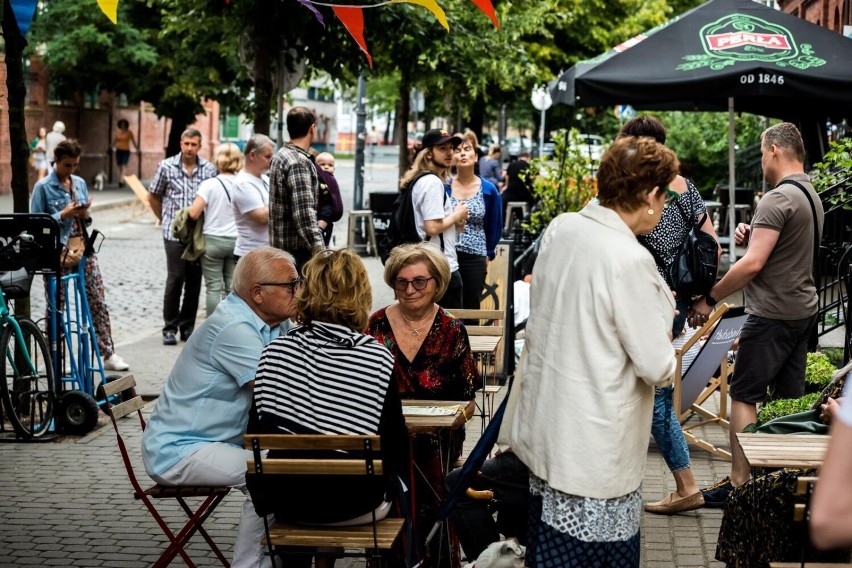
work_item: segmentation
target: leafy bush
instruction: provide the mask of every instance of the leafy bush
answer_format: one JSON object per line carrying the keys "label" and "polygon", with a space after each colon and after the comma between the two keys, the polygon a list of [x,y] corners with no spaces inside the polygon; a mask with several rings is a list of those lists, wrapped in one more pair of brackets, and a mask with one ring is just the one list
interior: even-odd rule
{"label": "leafy bush", "polygon": [[772,419],[809,410],[818,398],[820,393],[815,392],[796,399],[780,399],[766,403],[761,408],[757,416],[757,425],[759,426]]}
{"label": "leafy bush", "polygon": [[822,352],[826,355],[833,365],[838,368],[842,367],[844,364],[844,351],[842,347],[821,347]]}
{"label": "leafy bush", "polygon": [[831,141],[829,151],[823,156],[823,161],[815,164],[813,170],[810,174],[814,188],[820,193],[832,190],[822,196],[823,202],[828,201],[831,210],[841,207],[845,209],[852,209],[852,196],[849,191],[852,177],[852,137],[848,137],[840,141]]}
{"label": "leafy bush", "polygon": [[580,135],[576,129],[572,129],[567,137],[564,130],[559,132],[555,138],[554,154],[552,159],[537,158],[531,161],[530,172],[538,172],[533,179],[532,192],[538,203],[529,220],[523,227],[529,233],[536,235],[545,229],[552,219],[563,213],[579,211],[597,194],[597,185],[594,176],[594,165],[584,151]]}
{"label": "leafy bush", "polygon": [[811,390],[820,390],[830,383],[832,375],[837,369],[826,354],[819,352],[807,353],[807,360],[805,376],[806,389]]}

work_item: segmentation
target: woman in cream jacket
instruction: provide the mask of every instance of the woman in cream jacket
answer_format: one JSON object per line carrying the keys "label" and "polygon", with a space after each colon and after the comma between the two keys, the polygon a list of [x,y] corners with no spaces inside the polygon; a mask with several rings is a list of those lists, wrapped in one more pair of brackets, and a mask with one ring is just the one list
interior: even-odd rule
{"label": "woman in cream jacket", "polygon": [[598,201],[588,204],[581,212],[559,215],[545,231],[531,289],[532,307],[526,330],[526,345],[501,435],[530,469],[531,517],[526,563],[527,567],[639,566],[639,526],[642,504],[640,489],[648,444],[655,386],[668,385],[676,368],[670,334],[675,302],[656,269],[652,255],[636,241],[636,235],[649,232],[658,222],[666,203],[675,197],[667,187],[679,170],[675,153],[652,139],[628,137],[616,141],[602,159],[598,173]]}

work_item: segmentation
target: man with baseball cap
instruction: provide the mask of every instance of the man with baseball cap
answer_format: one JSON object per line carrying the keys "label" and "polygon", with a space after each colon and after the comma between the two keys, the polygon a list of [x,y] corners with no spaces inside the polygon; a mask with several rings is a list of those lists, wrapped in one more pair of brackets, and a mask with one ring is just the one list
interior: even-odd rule
{"label": "man with baseball cap", "polygon": [[463,230],[468,217],[468,206],[461,202],[454,210],[444,190],[444,183],[448,176],[453,154],[453,148],[462,142],[459,136],[452,136],[444,129],[431,129],[424,134],[421,142],[422,146],[415,158],[411,167],[403,176],[400,183],[403,188],[412,182],[412,201],[415,218],[415,224],[420,238],[441,249],[448,260],[452,275],[447,291],[438,303],[445,308],[462,308],[462,281],[458,271],[458,262],[456,252],[457,234]]}

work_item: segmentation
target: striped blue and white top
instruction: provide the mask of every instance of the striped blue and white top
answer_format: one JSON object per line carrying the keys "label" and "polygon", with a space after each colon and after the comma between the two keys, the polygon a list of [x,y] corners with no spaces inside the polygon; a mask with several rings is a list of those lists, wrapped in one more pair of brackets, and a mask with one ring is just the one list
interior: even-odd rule
{"label": "striped blue and white top", "polygon": [[259,418],[267,423],[273,423],[284,433],[308,433],[361,435],[378,433],[385,399],[391,378],[393,359],[389,351],[372,337],[352,331],[344,326],[313,321],[309,326],[298,327],[272,341],[263,351],[257,371],[254,394]]}

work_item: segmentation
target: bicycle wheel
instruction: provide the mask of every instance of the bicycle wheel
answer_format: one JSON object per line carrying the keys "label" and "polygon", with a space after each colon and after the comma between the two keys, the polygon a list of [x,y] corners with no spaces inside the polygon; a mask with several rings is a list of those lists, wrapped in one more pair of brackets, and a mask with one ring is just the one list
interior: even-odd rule
{"label": "bicycle wheel", "polygon": [[24,342],[19,341],[11,325],[6,325],[0,337],[0,348],[3,354],[1,368],[3,373],[2,396],[6,411],[6,415],[16,433],[25,438],[39,437],[47,431],[53,417],[54,401],[54,373],[46,340],[36,324],[27,319],[17,319]]}

